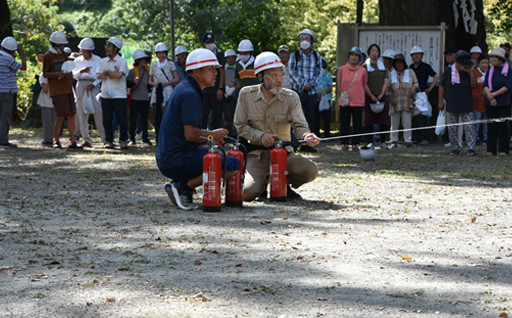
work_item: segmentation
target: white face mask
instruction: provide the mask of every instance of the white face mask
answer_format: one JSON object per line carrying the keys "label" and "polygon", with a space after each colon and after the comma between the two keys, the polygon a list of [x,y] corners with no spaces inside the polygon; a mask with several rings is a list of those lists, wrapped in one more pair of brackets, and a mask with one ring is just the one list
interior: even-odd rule
{"label": "white face mask", "polygon": [[216,48],[216,47],[215,43],[207,43],[205,46],[205,47],[213,52]]}
{"label": "white face mask", "polygon": [[306,50],[310,48],[311,47],[311,43],[309,41],[305,40],[304,40],[300,42],[300,47],[304,50]]}
{"label": "white face mask", "polygon": [[247,63],[249,60],[251,56],[252,55],[241,55],[240,57],[243,63]]}

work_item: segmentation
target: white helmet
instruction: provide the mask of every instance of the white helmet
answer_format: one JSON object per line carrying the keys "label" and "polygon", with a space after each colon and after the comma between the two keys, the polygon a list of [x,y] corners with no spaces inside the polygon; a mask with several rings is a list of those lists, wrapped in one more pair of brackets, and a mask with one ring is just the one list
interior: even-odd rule
{"label": "white helmet", "polygon": [[71,48],[67,47],[65,47],[63,51],[65,52],[63,53],[69,54],[73,53],[72,52]]}
{"label": "white helmet", "polygon": [[304,29],[299,33],[299,37],[298,35],[299,39],[302,34],[306,34],[310,36],[311,36],[311,37],[313,41],[314,37],[313,32],[309,29]]}
{"label": "white helmet", "polygon": [[478,46],[473,46],[470,50],[469,54],[470,52],[470,54],[474,53],[478,53],[482,54],[483,53],[480,47]]}
{"label": "white helmet", "polygon": [[91,38],[87,37],[83,39],[82,39],[79,44],[78,47],[79,49],[84,50],[89,50],[91,51],[95,49],[94,41]]}
{"label": "white helmet", "polygon": [[226,50],[225,55],[226,58],[230,56],[237,56],[237,52],[236,54],[235,50],[231,49],[227,49],[229,50]]}
{"label": "white helmet", "polygon": [[382,55],[383,58],[395,59],[394,58],[396,54],[396,51],[392,49],[387,49],[387,51],[386,49]]}
{"label": "white helmet", "polygon": [[120,50],[122,49],[122,40],[117,37],[113,36],[115,37],[110,37],[107,41],[107,42],[111,43],[115,46]]}
{"label": "white helmet", "polygon": [[148,57],[144,50],[141,49],[137,49],[133,51],[132,56],[133,60],[136,61],[143,58],[148,58]]}
{"label": "white helmet", "polygon": [[208,66],[212,66],[221,67],[214,53],[207,49],[203,48],[199,48],[192,51],[188,56],[186,60],[186,71],[202,68]]}
{"label": "white helmet", "polygon": [[267,69],[276,68],[280,67],[283,68],[283,64],[282,64],[280,59],[275,53],[266,51],[262,53],[255,57],[254,68],[255,75]]}
{"label": "white helmet", "polygon": [[2,42],[1,43],[1,47],[2,47],[7,50],[12,51],[16,51],[17,49],[17,42],[15,38],[9,36],[9,37],[4,38]]}
{"label": "white helmet", "polygon": [[175,49],[175,54],[176,56],[184,53],[189,53],[188,49],[184,46],[182,45],[178,45]]}
{"label": "white helmet", "polygon": [[238,49],[239,52],[250,52],[254,51],[254,49],[251,41],[247,39],[243,39],[239,44]]}
{"label": "white helmet", "polygon": [[160,52],[168,52],[169,50],[166,44],[162,42],[160,42],[156,44],[155,49],[155,53]]}
{"label": "white helmet", "polygon": [[424,53],[423,49],[419,46],[415,46],[411,49],[410,54],[411,55],[418,53],[424,54]]}
{"label": "white helmet", "polygon": [[56,44],[68,44],[68,42],[64,33],[60,31],[56,31],[52,33],[50,37],[50,42]]}

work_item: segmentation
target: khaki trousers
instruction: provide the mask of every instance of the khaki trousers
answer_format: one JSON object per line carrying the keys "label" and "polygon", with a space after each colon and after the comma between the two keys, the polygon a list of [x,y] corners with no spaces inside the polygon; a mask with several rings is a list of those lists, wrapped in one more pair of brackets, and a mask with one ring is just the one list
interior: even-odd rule
{"label": "khaki trousers", "polygon": [[[251,152],[248,154],[244,185],[244,191],[243,196],[245,201],[251,201],[253,200],[266,190],[267,182],[269,174],[270,158],[270,150],[257,150]],[[287,157],[287,168],[288,172],[287,181],[293,188],[297,188],[306,183],[313,181],[318,176],[318,168],[316,164],[310,160],[290,152]]]}

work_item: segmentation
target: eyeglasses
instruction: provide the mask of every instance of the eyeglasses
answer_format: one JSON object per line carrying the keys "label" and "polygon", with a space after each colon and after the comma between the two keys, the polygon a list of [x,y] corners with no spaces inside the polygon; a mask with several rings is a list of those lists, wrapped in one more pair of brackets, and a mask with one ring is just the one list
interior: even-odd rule
{"label": "eyeglasses", "polygon": [[264,73],[267,75],[273,78],[274,79],[284,78],[285,74],[284,72],[274,72],[270,73]]}

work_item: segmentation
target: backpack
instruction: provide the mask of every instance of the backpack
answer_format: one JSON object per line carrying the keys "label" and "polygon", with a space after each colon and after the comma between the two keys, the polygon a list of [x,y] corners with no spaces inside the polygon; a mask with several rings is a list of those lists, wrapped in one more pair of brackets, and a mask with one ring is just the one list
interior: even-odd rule
{"label": "backpack", "polygon": [[[293,54],[295,58],[295,71],[297,71],[298,66],[298,62],[299,62],[301,58],[300,51],[294,51]],[[315,64],[318,64],[318,58],[319,54],[314,50],[312,48],[312,53],[314,54],[315,60]]]}

